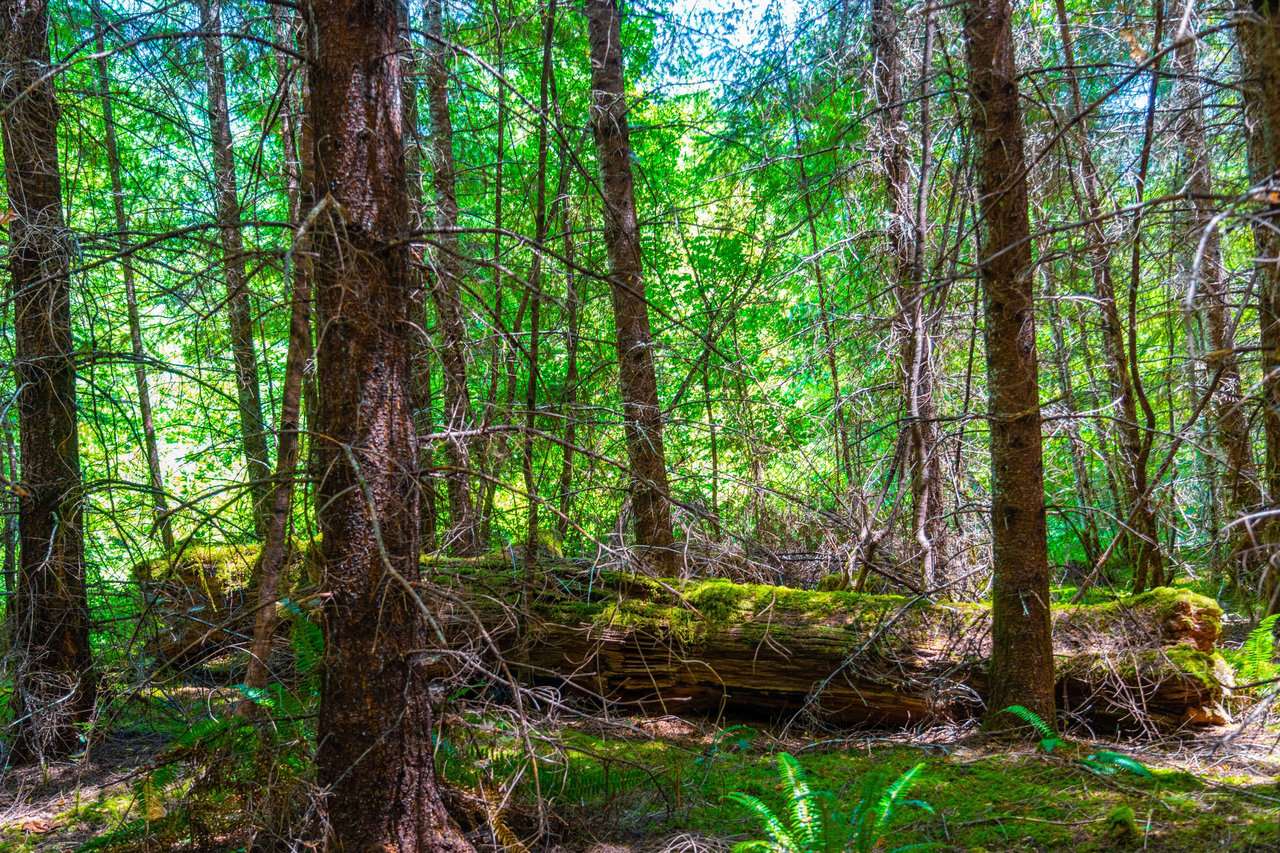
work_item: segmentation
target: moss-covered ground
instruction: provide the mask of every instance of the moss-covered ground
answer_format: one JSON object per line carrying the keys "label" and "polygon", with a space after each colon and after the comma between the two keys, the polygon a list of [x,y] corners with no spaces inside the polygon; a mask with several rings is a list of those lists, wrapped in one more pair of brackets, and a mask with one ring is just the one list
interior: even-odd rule
{"label": "moss-covered ground", "polygon": [[[892,820],[882,849],[930,841],[956,851],[1074,850],[1247,851],[1280,850],[1280,761],[1219,760],[1209,766],[1191,759],[1204,749],[1182,745],[1177,751],[1096,746],[1072,741],[1048,754],[1033,745],[1001,745],[972,735],[954,742],[924,742],[903,736],[824,739],[781,739],[749,727],[712,728],[669,718],[634,722],[629,730],[589,723],[563,729],[557,749],[544,748],[539,781],[565,833],[560,842],[565,850],[590,850],[595,844],[624,845],[636,851],[670,849],[673,839],[698,835],[701,843],[726,848],[736,841],[762,837],[758,820],[725,797],[734,790],[754,795],[785,814],[787,786],[778,777],[776,755],[783,750],[797,756],[815,790],[827,791],[836,810],[851,810],[869,776],[890,781],[915,765],[922,764],[909,798],[928,803],[934,811],[905,807]],[[493,790],[503,776],[523,778],[517,802],[532,806],[529,765],[519,747],[500,738],[462,748],[441,769],[464,788]],[[1124,753],[1150,770],[1149,777],[1124,769],[1102,774],[1083,761],[1102,747]]]}

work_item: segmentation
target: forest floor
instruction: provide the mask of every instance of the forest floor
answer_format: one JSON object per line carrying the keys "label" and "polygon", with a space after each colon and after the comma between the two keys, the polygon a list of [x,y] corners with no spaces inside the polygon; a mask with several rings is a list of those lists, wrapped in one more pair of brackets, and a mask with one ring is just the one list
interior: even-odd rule
{"label": "forest floor", "polygon": [[[788,735],[766,726],[730,725],[668,717],[606,720],[588,717],[566,724],[537,726],[521,735],[499,717],[466,713],[448,719],[438,743],[440,772],[492,829],[478,829],[478,848],[506,833],[532,841],[540,824],[551,832],[531,849],[592,853],[726,853],[734,842],[763,837],[760,820],[725,796],[737,790],[760,798],[781,815],[788,813],[787,787],[779,778],[776,755],[787,751],[799,760],[814,790],[828,791],[831,811],[848,813],[868,790],[883,792],[885,784],[919,764],[914,784],[901,798],[927,803],[930,810],[909,804],[895,809],[884,830],[882,849],[929,841],[948,851],[1059,850],[1280,851],[1280,733],[1264,727],[1223,742],[1235,729],[1218,729],[1157,743],[1072,741],[1048,753],[1032,745],[1012,747],[989,741],[972,728],[890,733]],[[0,851],[69,851],[112,835],[151,811],[155,816],[184,809],[184,783],[199,772],[194,762],[162,791],[146,783],[173,732],[134,723],[108,733],[85,761],[7,772],[0,793]],[[1100,748],[1129,757],[1140,765],[1090,762]],[[541,797],[535,796],[527,754],[537,754]],[[166,846],[133,842],[106,849],[165,850]],[[244,849],[245,835],[231,832],[224,850]],[[487,849],[522,850],[511,840]],[[217,707],[214,696],[203,699],[206,707]],[[513,795],[502,803],[504,785]]]}

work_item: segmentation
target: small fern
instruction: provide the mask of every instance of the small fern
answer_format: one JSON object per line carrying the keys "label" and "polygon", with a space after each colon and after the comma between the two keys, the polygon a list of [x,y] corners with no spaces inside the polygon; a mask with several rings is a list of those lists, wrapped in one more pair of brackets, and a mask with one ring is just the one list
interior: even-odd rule
{"label": "small fern", "polygon": [[1021,705],[1012,705],[1005,708],[1000,712],[1010,714],[1021,720],[1033,729],[1040,737],[1039,745],[1047,752],[1051,752],[1056,748],[1065,744],[1052,727],[1037,713]]}
{"label": "small fern", "polygon": [[1080,761],[1085,767],[1100,775],[1114,775],[1122,771],[1127,771],[1137,776],[1151,778],[1153,774],[1141,762],[1121,754],[1105,750],[1099,750]]}
{"label": "small fern", "polygon": [[[763,823],[767,839],[742,842],[734,846],[734,853],[827,853],[837,851],[864,853],[878,849],[891,820],[901,806],[911,805],[932,813],[932,808],[925,802],[901,799],[914,784],[923,764],[918,764],[886,784],[881,776],[872,775],[864,779],[860,799],[847,817],[831,811],[828,805],[831,793],[812,791],[804,777],[803,770],[791,755],[783,753],[778,756],[780,778],[788,788],[788,820],[783,820],[773,809],[756,797],[740,792],[732,792],[725,798],[748,809]],[[900,846],[888,852],[895,853],[937,848],[934,842]]]}
{"label": "small fern", "polygon": [[1237,650],[1223,650],[1223,656],[1235,667],[1237,683],[1244,684],[1266,681],[1280,676],[1280,666],[1274,661],[1277,643],[1275,633],[1280,614],[1275,614],[1262,620],[1254,630],[1249,634],[1241,648]]}

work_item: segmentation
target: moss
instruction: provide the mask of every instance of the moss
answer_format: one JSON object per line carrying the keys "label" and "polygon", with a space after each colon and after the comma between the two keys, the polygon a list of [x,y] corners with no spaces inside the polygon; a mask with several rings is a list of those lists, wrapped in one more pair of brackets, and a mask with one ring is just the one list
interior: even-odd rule
{"label": "moss", "polygon": [[1136,822],[1135,813],[1132,807],[1124,805],[1114,807],[1106,816],[1106,835],[1113,842],[1119,845],[1129,846],[1142,841],[1143,835]]}

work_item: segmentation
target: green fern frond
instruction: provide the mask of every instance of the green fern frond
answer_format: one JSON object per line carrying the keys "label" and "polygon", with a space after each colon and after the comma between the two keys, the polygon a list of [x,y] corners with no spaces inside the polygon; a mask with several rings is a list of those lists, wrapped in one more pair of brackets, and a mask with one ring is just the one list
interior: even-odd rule
{"label": "green fern frond", "polygon": [[1124,770],[1142,777],[1152,777],[1152,773],[1140,762],[1128,756],[1104,750],[1099,750],[1082,761],[1085,765],[1098,772],[1102,772],[1108,775]]}
{"label": "green fern frond", "polygon": [[1237,650],[1223,650],[1223,654],[1235,668],[1238,683],[1245,684],[1272,679],[1280,675],[1280,667],[1274,661],[1276,650],[1276,640],[1275,633],[1280,614],[1275,614],[1262,620],[1254,630],[1249,634],[1241,648]]}
{"label": "green fern frond", "polygon": [[1008,713],[1018,718],[1031,727],[1045,740],[1057,740],[1057,735],[1053,728],[1039,715],[1033,711],[1021,705],[1012,705],[1003,709],[1001,713]]}
{"label": "green fern frond", "polygon": [[788,853],[787,848],[783,848],[773,843],[760,840],[750,840],[736,843],[732,848],[732,853]]}
{"label": "green fern frond", "polygon": [[139,841],[151,833],[151,821],[145,818],[139,818],[125,824],[115,831],[88,841],[75,848],[77,853],[92,853],[96,851],[106,850],[127,843]]}
{"label": "green fern frond", "polygon": [[804,772],[794,757],[784,752],[777,757],[780,774],[790,788],[789,810],[791,819],[790,833],[795,841],[805,850],[811,850],[818,842],[818,837],[821,832],[818,813],[813,809],[810,801],[812,793],[804,777]]}
{"label": "green fern frond", "polygon": [[789,853],[805,853],[804,849],[796,845],[795,840],[780,818],[764,803],[756,797],[740,792],[732,792],[724,798],[743,806],[755,814],[765,825],[766,832],[771,838],[769,844],[771,849],[775,849]]}

